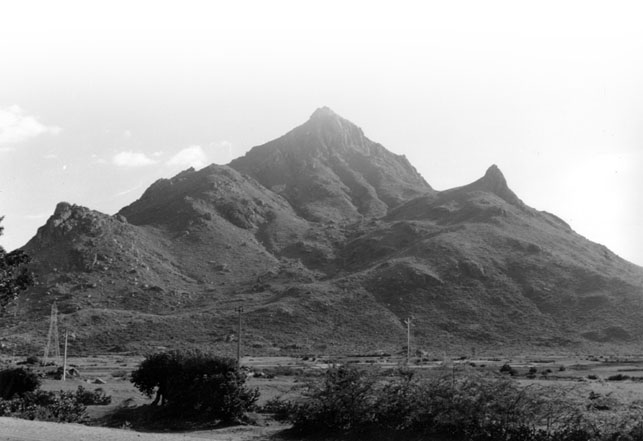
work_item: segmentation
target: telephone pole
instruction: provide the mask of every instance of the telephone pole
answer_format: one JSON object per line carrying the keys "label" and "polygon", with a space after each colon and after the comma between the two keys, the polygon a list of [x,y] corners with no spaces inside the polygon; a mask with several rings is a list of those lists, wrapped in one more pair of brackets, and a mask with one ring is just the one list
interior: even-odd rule
{"label": "telephone pole", "polygon": [[237,360],[238,366],[241,366],[241,352],[242,330],[242,320],[243,306],[242,308],[241,306],[237,308],[238,316],[238,326],[237,347]]}
{"label": "telephone pole", "polygon": [[66,328],[64,338],[64,352],[63,365],[62,382],[66,381],[67,363],[67,357],[68,337],[68,331]]}

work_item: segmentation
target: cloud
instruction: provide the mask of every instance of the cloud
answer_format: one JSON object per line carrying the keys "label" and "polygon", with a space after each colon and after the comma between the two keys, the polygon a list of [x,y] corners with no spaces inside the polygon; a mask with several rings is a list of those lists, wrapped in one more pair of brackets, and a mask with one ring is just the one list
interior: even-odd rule
{"label": "cloud", "polygon": [[201,168],[208,164],[207,155],[201,146],[195,145],[186,148],[180,151],[170,158],[166,163],[167,166],[177,166],[186,167],[191,166],[197,168]]}
{"label": "cloud", "polygon": [[112,160],[114,164],[120,167],[141,167],[155,164],[157,162],[146,155],[147,154],[128,151],[124,151],[115,155]]}
{"label": "cloud", "polygon": [[[17,144],[42,134],[50,134],[54,135],[60,133],[61,128],[54,126],[47,126],[38,121],[35,117],[27,114],[18,106],[15,105],[7,107],[0,107],[0,145],[10,145]],[[2,151],[8,151],[9,149],[3,147]]]}

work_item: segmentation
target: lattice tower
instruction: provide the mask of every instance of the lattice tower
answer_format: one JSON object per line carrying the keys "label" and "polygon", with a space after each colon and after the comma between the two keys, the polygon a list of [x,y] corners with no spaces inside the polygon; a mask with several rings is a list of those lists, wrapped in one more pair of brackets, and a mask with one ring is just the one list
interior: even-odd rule
{"label": "lattice tower", "polygon": [[50,324],[48,333],[47,342],[44,352],[44,362],[46,363],[52,360],[57,361],[60,357],[59,333],[58,330],[58,312],[56,303],[55,302],[52,304],[51,311]]}

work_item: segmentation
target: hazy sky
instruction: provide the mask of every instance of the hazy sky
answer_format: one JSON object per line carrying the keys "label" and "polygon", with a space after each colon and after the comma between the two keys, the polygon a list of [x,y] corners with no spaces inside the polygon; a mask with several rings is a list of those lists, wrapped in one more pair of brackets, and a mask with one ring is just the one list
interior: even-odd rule
{"label": "hazy sky", "polygon": [[111,214],[135,200],[155,179],[171,176],[193,164],[197,169],[212,162],[224,163],[304,122],[317,107],[328,106],[363,129],[366,135],[395,153],[405,154],[432,186],[440,190],[473,182],[494,162],[501,168],[511,187],[528,205],[560,215],[580,234],[605,245],[623,257],[643,266],[643,177],[643,51],[642,14],[635,2],[495,1],[384,2],[296,1],[108,1],[26,1],[4,2],[0,11],[0,215],[5,215],[5,233],[0,242],[8,251],[26,243],[63,200]]}

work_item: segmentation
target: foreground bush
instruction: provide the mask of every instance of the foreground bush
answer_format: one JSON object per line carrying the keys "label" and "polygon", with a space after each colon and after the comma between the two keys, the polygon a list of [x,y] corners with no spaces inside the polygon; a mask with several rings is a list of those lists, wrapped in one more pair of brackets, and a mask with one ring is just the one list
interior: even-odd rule
{"label": "foreground bush", "polygon": [[0,371],[0,398],[5,400],[10,399],[15,396],[19,396],[29,392],[35,391],[40,385],[40,380],[34,372],[23,368],[11,368]]}
{"label": "foreground bush", "polygon": [[79,385],[75,394],[75,399],[80,403],[84,405],[106,405],[110,404],[112,399],[111,396],[106,395],[105,391],[99,387],[92,391],[86,390],[83,386]]}
{"label": "foreground bush", "polygon": [[86,415],[86,406],[79,401],[74,392],[52,392],[37,390],[9,400],[0,400],[0,416],[7,416],[32,420],[60,422],[80,422],[84,420]]}
{"label": "foreground bush", "polygon": [[246,374],[240,370],[235,360],[196,350],[182,351],[173,351],[153,354],[147,357],[132,374],[131,381],[140,391],[150,397],[156,392],[156,397],[152,405],[160,404],[166,407],[169,415],[178,417],[209,418],[217,420],[232,421],[243,420],[247,411],[254,405],[259,395],[258,391],[249,389],[245,386]]}
{"label": "foreground bush", "polygon": [[486,378],[472,374],[457,378],[451,375],[443,377],[421,379],[409,371],[399,371],[387,375],[364,371],[351,367],[330,368],[322,381],[309,384],[303,400],[296,402],[280,402],[274,399],[267,403],[266,410],[273,412],[278,419],[291,422],[295,431],[304,434],[333,434],[349,438],[387,437],[393,439],[432,438],[474,441],[643,441],[643,427],[634,419],[621,421],[608,427],[586,418],[582,408],[570,402],[564,391],[546,388],[522,387],[509,378]]}

